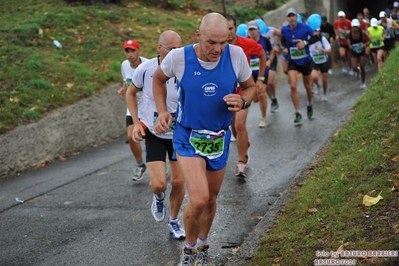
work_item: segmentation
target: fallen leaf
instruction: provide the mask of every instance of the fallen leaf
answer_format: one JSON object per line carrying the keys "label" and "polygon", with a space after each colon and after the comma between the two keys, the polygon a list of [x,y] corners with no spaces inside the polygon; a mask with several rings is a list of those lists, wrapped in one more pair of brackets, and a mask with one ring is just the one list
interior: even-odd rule
{"label": "fallen leaf", "polygon": [[235,247],[237,248],[233,248],[231,252],[233,253],[231,254],[236,254],[239,249],[239,247]]}
{"label": "fallen leaf", "polygon": [[10,98],[10,101],[16,103],[20,102],[18,101],[20,100],[16,97],[12,98]]}
{"label": "fallen leaf", "polygon": [[340,254],[344,249],[344,245],[342,245],[337,249],[337,253]]}
{"label": "fallen leaf", "polygon": [[57,159],[60,161],[66,161],[67,159],[65,157],[61,156],[60,155]]}
{"label": "fallen leaf", "polygon": [[366,206],[371,206],[376,204],[382,199],[384,198],[381,196],[382,190],[379,195],[376,197],[371,197],[367,195],[366,194],[363,198],[363,204]]}
{"label": "fallen leaf", "polygon": [[72,201],[66,201],[62,204],[67,205],[69,205],[73,203]]}
{"label": "fallen leaf", "polygon": [[399,156],[397,156],[393,158],[392,157],[391,161],[396,162],[398,161],[399,157]]}
{"label": "fallen leaf", "polygon": [[273,262],[277,263],[281,261],[282,259],[282,257],[277,257],[273,259]]}
{"label": "fallen leaf", "polygon": [[66,86],[69,90],[70,89],[75,85],[72,83],[67,83]]}
{"label": "fallen leaf", "polygon": [[314,213],[318,211],[318,209],[316,208],[309,208],[308,211],[310,213]]}
{"label": "fallen leaf", "polygon": [[343,174],[342,172],[340,179],[342,180],[345,176],[344,172]]}

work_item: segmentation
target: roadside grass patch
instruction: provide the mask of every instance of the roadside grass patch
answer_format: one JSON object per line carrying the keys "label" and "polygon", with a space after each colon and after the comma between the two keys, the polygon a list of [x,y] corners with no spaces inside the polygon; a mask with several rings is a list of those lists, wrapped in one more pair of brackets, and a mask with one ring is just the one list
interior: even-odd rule
{"label": "roadside grass patch", "polygon": [[[4,134],[18,126],[37,121],[52,110],[72,104],[92,95],[113,84],[121,82],[120,66],[124,59],[123,44],[127,39],[137,39],[141,46],[141,55],[150,59],[157,55],[156,46],[159,34],[165,30],[172,29],[181,35],[184,44],[196,42],[195,33],[203,14],[194,10],[189,11],[183,7],[178,10],[165,10],[158,8],[150,8],[137,1],[122,1],[117,5],[69,5],[63,0],[46,1],[24,0],[2,0],[0,4],[2,23],[0,27],[0,75],[1,79],[0,96],[0,134]],[[62,50],[54,46],[54,39],[62,43]]]}
{"label": "roadside grass patch", "polygon": [[[353,114],[345,126],[333,136],[329,145],[318,154],[317,159],[304,174],[304,185],[296,190],[292,198],[279,213],[278,221],[266,233],[260,242],[260,248],[254,257],[249,261],[247,265],[314,265],[314,259],[331,259],[331,251],[338,252],[345,250],[399,250],[399,91],[398,87],[399,75],[397,64],[399,53],[397,48],[390,56],[377,76],[373,78],[368,90],[353,106]],[[392,258],[374,257],[349,257],[338,257],[338,259],[356,259],[356,265],[399,265],[399,257]],[[375,197],[380,194],[383,198],[377,204],[367,207],[362,203],[364,195]],[[330,254],[326,257],[321,257],[317,251],[325,251]]]}

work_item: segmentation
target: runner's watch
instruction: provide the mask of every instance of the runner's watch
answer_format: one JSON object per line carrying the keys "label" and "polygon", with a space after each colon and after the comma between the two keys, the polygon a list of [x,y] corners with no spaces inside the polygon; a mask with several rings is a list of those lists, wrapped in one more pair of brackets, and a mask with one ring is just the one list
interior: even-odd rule
{"label": "runner's watch", "polygon": [[241,98],[243,101],[242,109],[246,109],[250,107],[251,103],[250,105],[250,102],[241,97]]}

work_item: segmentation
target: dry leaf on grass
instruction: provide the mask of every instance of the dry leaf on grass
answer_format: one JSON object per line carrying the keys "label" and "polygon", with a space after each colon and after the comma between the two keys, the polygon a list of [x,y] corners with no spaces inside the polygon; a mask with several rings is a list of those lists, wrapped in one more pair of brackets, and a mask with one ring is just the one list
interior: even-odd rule
{"label": "dry leaf on grass", "polygon": [[367,195],[364,195],[363,200],[363,204],[366,206],[371,206],[376,204],[382,199],[384,198],[381,196],[382,190],[379,195],[376,197],[371,197]]}

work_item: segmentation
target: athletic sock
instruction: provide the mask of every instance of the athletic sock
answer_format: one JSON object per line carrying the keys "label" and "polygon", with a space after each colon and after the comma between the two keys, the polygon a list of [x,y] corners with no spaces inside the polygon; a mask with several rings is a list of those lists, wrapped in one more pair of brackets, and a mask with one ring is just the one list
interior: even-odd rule
{"label": "athletic sock", "polygon": [[186,242],[185,247],[188,249],[196,249],[197,242],[195,241],[196,242],[193,242],[189,243],[191,242]]}
{"label": "athletic sock", "polygon": [[205,246],[207,243],[207,237],[203,236],[200,235],[197,240],[197,246]]}

